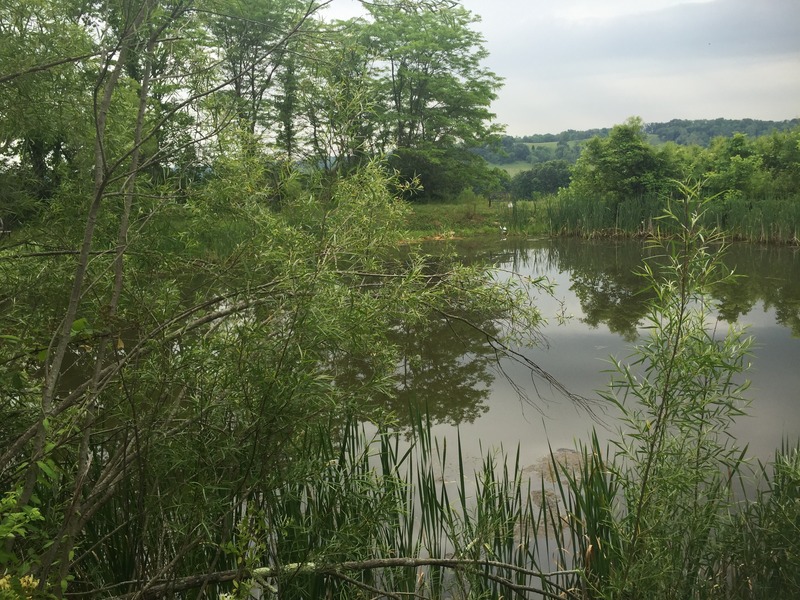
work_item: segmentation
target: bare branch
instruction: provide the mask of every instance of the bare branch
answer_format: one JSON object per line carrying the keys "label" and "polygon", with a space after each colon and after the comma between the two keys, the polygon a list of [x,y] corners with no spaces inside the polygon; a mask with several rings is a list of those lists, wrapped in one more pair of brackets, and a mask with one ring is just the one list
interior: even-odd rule
{"label": "bare branch", "polygon": [[[274,578],[289,574],[307,574],[328,575],[353,583],[352,579],[343,573],[350,571],[360,571],[389,568],[439,567],[460,570],[476,567],[486,567],[514,572],[523,575],[540,579],[551,579],[567,575],[581,575],[583,570],[565,570],[546,572],[529,569],[505,562],[481,559],[427,558],[397,557],[344,562],[331,564],[313,563],[294,563],[276,567],[265,567],[248,570],[231,570],[195,575],[167,582],[160,582],[148,585],[146,592],[142,593],[138,592],[115,597],[113,600],[127,600],[135,597],[144,599],[197,588],[205,584],[220,584],[238,580]],[[554,600],[560,600],[573,598],[577,600],[579,596],[570,590],[562,589],[561,594],[556,594],[540,588],[518,585],[501,576],[492,575],[487,578],[511,590],[519,592],[532,592]],[[397,593],[370,587],[365,589],[391,597],[398,597]],[[127,582],[128,586],[138,582]]]}

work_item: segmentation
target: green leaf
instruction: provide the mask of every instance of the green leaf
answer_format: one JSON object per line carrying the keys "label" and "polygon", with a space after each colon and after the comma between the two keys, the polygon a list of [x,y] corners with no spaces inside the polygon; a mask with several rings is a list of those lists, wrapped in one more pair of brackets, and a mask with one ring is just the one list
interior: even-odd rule
{"label": "green leaf", "polygon": [[37,461],[37,465],[42,472],[50,479],[55,479],[57,474],[51,465],[46,461]]}
{"label": "green leaf", "polygon": [[74,335],[85,331],[89,329],[89,324],[87,318],[81,318],[74,321],[71,326],[71,331],[72,335]]}

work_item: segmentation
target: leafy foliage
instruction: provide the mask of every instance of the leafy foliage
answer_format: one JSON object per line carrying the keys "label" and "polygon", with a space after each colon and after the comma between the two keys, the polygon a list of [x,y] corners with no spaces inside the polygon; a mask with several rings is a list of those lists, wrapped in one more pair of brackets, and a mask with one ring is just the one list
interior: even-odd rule
{"label": "leafy foliage", "polygon": [[[395,327],[414,326],[433,312],[458,320],[486,314],[516,319],[520,336],[539,316],[512,284],[491,283],[485,270],[441,263],[433,270],[423,257],[396,252],[406,205],[391,192],[406,193],[409,183],[390,176],[376,151],[397,146],[381,136],[392,129],[382,116],[390,105],[365,100],[388,80],[378,69],[385,57],[364,45],[366,30],[378,32],[378,24],[325,25],[314,18],[324,3],[258,3],[141,1],[92,4],[22,2],[0,4],[1,177],[13,192],[1,209],[0,385],[3,395],[0,464],[2,503],[3,562],[14,585],[29,576],[54,595],[139,592],[150,584],[195,577],[213,568],[237,569],[251,559],[250,539],[271,550],[257,515],[282,521],[289,492],[306,493],[289,482],[319,484],[327,463],[315,453],[320,443],[339,451],[336,431],[347,419],[368,418],[379,400],[393,393],[398,355],[389,335]],[[423,45],[438,39],[441,46],[420,101],[449,103],[413,116],[415,132],[425,127],[428,135],[407,140],[409,153],[435,141],[436,159],[462,160],[454,147],[487,129],[489,96],[497,82],[491,73],[465,78],[483,55],[468,12],[458,8],[443,21],[435,10],[410,11],[395,6],[406,18],[402,37],[382,23],[383,31],[416,79],[426,70]],[[340,552],[355,552],[357,535],[341,532]],[[416,39],[418,21],[448,35]],[[318,551],[305,535],[286,554]],[[474,94],[453,96],[456,81]],[[374,130],[361,126],[372,117],[383,126]]]}
{"label": "leafy foliage", "polygon": [[762,241],[795,242],[800,224],[800,203],[797,196],[798,159],[796,150],[799,130],[793,130],[751,140],[741,133],[729,138],[717,138],[706,151],[697,147],[683,148],[670,144],[654,148],[645,141],[641,120],[614,127],[607,138],[594,138],[587,143],[572,172],[570,185],[548,199],[549,226],[552,231],[590,236],[608,234],[649,235],[667,231],[658,219],[672,195],[670,181],[688,177],[703,181],[705,190],[715,198],[703,213],[704,225],[722,229],[731,237]]}
{"label": "leafy foliage", "polygon": [[571,179],[571,171],[568,163],[563,160],[554,160],[535,165],[529,170],[520,172],[512,177],[511,190],[514,197],[521,199],[532,199],[538,196],[557,193],[559,189],[569,187]]}

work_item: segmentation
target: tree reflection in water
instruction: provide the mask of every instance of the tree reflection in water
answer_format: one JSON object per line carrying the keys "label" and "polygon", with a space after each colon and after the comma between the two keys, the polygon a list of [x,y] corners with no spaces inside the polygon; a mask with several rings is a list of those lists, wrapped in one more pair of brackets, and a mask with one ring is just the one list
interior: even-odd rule
{"label": "tree reflection in water", "polygon": [[[538,242],[513,249],[506,264],[515,268],[519,265],[535,273],[569,273],[570,287],[580,302],[583,315],[581,320],[591,327],[605,326],[629,341],[636,340],[638,326],[647,309],[646,304],[653,296],[651,291],[644,288],[642,278],[636,275],[647,255],[653,265],[660,260],[658,250],[647,249],[645,242],[633,240],[615,241],[566,238]],[[727,249],[724,263],[742,277],[712,290],[720,319],[733,322],[750,312],[761,301],[765,310],[774,308],[777,323],[791,330],[793,336],[800,337],[800,248],[734,243]]]}
{"label": "tree reflection in water", "polygon": [[[503,376],[503,364],[486,334],[498,335],[501,324],[492,314],[468,315],[477,328],[441,317],[409,325],[398,326],[391,338],[399,353],[395,390],[375,400],[375,406],[393,413],[400,427],[408,426],[409,406],[428,412],[433,423],[460,424],[474,422],[489,411],[492,388],[498,375]],[[647,249],[644,241],[626,241],[563,239],[530,241],[497,239],[460,241],[454,248],[465,263],[483,262],[496,265],[503,270],[530,275],[567,275],[569,288],[581,306],[580,321],[590,328],[606,328],[629,343],[638,339],[640,323],[654,294],[637,274],[646,255],[655,266],[661,252]],[[718,286],[713,293],[720,319],[731,322],[743,317],[762,302],[765,310],[773,309],[776,321],[800,338],[800,249],[735,243],[727,252],[725,263],[742,276],[734,282]],[[348,368],[352,377],[366,376],[351,356]],[[453,245],[427,247],[428,252],[450,253]]]}
{"label": "tree reflection in water", "polygon": [[[394,340],[402,352],[396,395],[385,400],[396,415],[408,414],[408,407],[412,406],[428,413],[433,422],[454,424],[474,422],[479,416],[488,411],[487,400],[495,375],[492,368],[495,363],[495,354],[486,335],[477,329],[460,322],[453,322],[443,318],[428,320],[416,327],[405,327],[395,333]],[[481,324],[482,329],[495,334],[499,333],[497,325],[489,321]]]}

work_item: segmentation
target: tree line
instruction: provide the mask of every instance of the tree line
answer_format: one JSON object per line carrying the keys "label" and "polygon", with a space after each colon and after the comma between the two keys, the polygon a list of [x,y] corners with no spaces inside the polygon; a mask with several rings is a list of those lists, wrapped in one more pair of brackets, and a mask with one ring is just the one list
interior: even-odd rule
{"label": "tree line", "polygon": [[638,117],[612,128],[607,136],[596,136],[584,142],[578,159],[572,165],[563,160],[554,160],[535,165],[510,177],[507,187],[516,199],[532,199],[559,194],[561,205],[583,206],[606,216],[596,224],[599,230],[617,227],[620,208],[623,204],[633,212],[622,229],[634,231],[661,211],[674,181],[695,180],[704,182],[704,193],[718,197],[711,210],[717,215],[719,227],[733,229],[744,237],[752,237],[741,229],[749,217],[757,216],[758,225],[768,214],[785,221],[784,233],[776,237],[791,241],[797,222],[793,212],[800,202],[797,195],[800,184],[800,151],[798,147],[800,127],[752,137],[740,132],[728,137],[718,136],[706,147],[669,142],[657,145],[652,144],[647,127]]}
{"label": "tree line", "polygon": [[[707,146],[715,137],[729,137],[736,133],[742,133],[752,137],[767,135],[775,131],[785,131],[800,126],[800,118],[779,121],[750,119],[726,119],[721,117],[714,119],[673,119],[667,122],[646,123],[643,128],[648,135],[656,136],[656,142],[672,141],[682,145],[696,145]],[[559,133],[533,134],[521,136],[509,136],[513,142],[520,142],[528,144],[536,144],[556,142],[584,141],[596,136],[603,137],[608,136],[612,127],[583,130],[568,129]]]}
{"label": "tree line", "polygon": [[489,107],[500,86],[500,78],[481,64],[486,55],[482,37],[474,28],[477,17],[457,4],[441,1],[418,3],[395,1],[364,4],[365,17],[328,23],[323,17],[326,3],[283,0],[268,3],[215,1],[135,5],[122,3],[103,6],[65,0],[46,4],[28,0],[4,4],[0,16],[0,107],[0,184],[4,190],[0,216],[8,224],[29,218],[93,168],[97,121],[104,123],[102,149],[108,168],[127,132],[142,129],[136,151],[144,173],[154,181],[180,180],[182,187],[204,181],[218,172],[220,161],[237,151],[266,157],[278,173],[282,163],[306,171],[345,173],[377,155],[387,156],[406,184],[416,179],[416,195],[442,197],[468,184],[477,186],[485,169],[467,150],[498,130]]}

